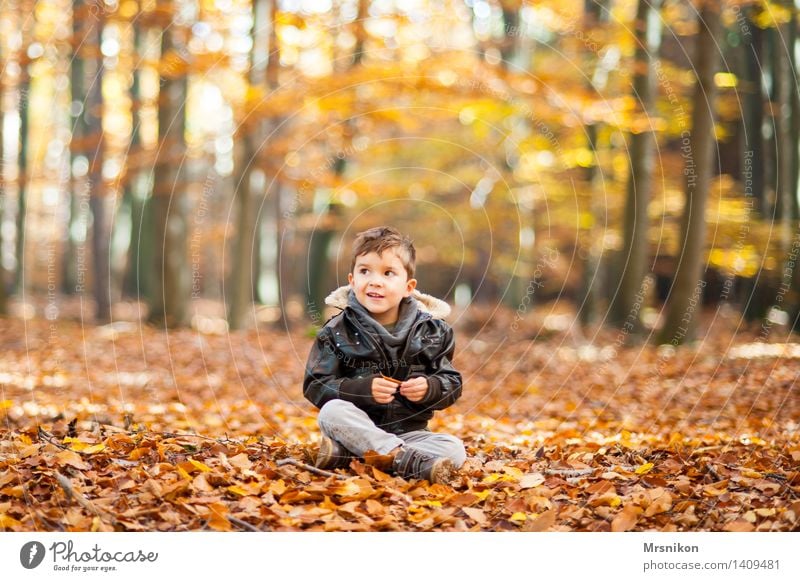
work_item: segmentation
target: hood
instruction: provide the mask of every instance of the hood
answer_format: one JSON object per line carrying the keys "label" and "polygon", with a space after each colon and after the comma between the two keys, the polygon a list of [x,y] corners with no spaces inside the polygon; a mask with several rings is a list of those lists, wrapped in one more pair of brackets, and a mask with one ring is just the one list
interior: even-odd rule
{"label": "hood", "polygon": [[[445,302],[431,295],[422,293],[415,289],[411,295],[417,302],[420,311],[429,313],[433,319],[444,319],[449,315],[451,310],[449,305]],[[325,301],[327,305],[343,310],[348,304],[348,298],[350,287],[348,285],[340,287],[329,294]]]}

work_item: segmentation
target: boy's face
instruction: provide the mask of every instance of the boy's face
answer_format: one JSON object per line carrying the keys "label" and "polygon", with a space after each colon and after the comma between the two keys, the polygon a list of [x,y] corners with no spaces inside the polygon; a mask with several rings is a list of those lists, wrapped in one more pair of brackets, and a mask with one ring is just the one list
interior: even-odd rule
{"label": "boy's face", "polygon": [[394,249],[388,249],[380,255],[375,252],[371,252],[357,257],[353,271],[348,276],[348,281],[359,303],[367,309],[376,321],[383,325],[392,324],[397,321],[399,313],[399,305],[402,299],[410,295],[416,286],[416,279],[409,279],[402,261]]}

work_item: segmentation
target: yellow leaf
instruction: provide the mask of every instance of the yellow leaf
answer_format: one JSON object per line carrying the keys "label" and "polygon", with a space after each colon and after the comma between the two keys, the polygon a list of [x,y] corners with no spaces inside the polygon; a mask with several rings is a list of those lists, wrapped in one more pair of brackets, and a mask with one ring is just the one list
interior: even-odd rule
{"label": "yellow leaf", "polygon": [[427,500],[423,503],[429,507],[436,508],[440,508],[442,507],[442,503],[440,501],[434,500]]}
{"label": "yellow leaf", "polygon": [[80,452],[91,445],[76,438],[68,437],[64,437],[61,443],[69,444],[69,449],[78,452]]}
{"label": "yellow leaf", "polygon": [[23,523],[4,513],[0,515],[0,528],[9,528],[15,526],[19,526]]}
{"label": "yellow leaf", "polygon": [[88,446],[81,450],[81,453],[86,454],[93,454],[101,451],[106,448],[105,444],[101,443],[92,446]]}
{"label": "yellow leaf", "polygon": [[0,409],[8,409],[13,406],[13,401],[11,400],[3,400],[1,401],[0,402]]}
{"label": "yellow leaf", "polygon": [[520,480],[523,476],[524,473],[519,469],[515,467],[509,466],[503,466],[503,470],[505,474],[514,480]]}
{"label": "yellow leaf", "polygon": [[491,490],[485,490],[481,491],[473,491],[473,493],[477,496],[479,501],[483,501],[491,494]]}
{"label": "yellow leaf", "polygon": [[29,445],[33,444],[31,438],[25,434],[20,434],[19,439],[22,443]]}
{"label": "yellow leaf", "polygon": [[648,462],[636,468],[635,473],[641,475],[645,474],[651,471],[654,466],[654,464],[650,462]]}
{"label": "yellow leaf", "polygon": [[516,512],[511,516],[509,520],[513,522],[523,522],[527,520],[527,514],[522,512]]}
{"label": "yellow leaf", "polygon": [[205,464],[199,461],[190,458],[190,459],[187,460],[195,467],[204,472],[211,472],[211,468],[209,467]]}
{"label": "yellow leaf", "polygon": [[361,490],[359,486],[353,481],[349,480],[339,485],[332,489],[333,494],[341,496],[348,497],[353,496],[359,494]]}
{"label": "yellow leaf", "polygon": [[249,494],[246,490],[241,487],[242,486],[233,485],[233,486],[226,487],[228,491],[241,496],[248,496]]}
{"label": "yellow leaf", "polygon": [[188,472],[179,466],[178,465],[177,470],[177,471],[180,477],[185,480],[192,480],[192,478]]}
{"label": "yellow leaf", "polygon": [[279,479],[279,480],[271,482],[269,486],[269,490],[273,495],[277,495],[279,496],[286,492],[287,486],[283,479]]}

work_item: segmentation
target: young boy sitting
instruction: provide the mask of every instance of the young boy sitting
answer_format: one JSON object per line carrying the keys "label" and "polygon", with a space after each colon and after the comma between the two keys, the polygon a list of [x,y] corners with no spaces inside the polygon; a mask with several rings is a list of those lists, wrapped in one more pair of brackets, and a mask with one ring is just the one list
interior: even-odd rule
{"label": "young boy sitting", "polygon": [[462,377],[451,365],[454,348],[453,330],[442,320],[451,310],[443,301],[415,290],[415,251],[412,241],[392,227],[377,227],[358,234],[353,246],[349,286],[337,289],[326,300],[326,304],[343,309],[320,330],[309,355],[304,382],[304,396],[320,409],[318,421],[323,436],[316,462],[317,468],[330,469],[348,466],[352,458],[369,456],[370,461],[405,478],[426,479],[433,483],[447,482],[467,458],[463,443],[455,436],[430,432],[426,427],[434,412],[451,406],[461,395]]}

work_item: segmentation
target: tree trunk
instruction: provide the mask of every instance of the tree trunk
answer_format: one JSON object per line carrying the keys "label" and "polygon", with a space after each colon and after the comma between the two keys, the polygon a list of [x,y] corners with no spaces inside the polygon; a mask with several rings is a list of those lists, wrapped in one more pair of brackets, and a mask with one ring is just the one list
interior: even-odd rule
{"label": "tree trunk", "polygon": [[[763,217],[768,212],[765,197],[765,165],[763,132],[765,97],[761,69],[764,53],[764,31],[756,25],[752,18],[748,16],[747,25],[751,34],[743,36],[745,56],[744,77],[742,84],[743,102],[745,110],[743,114],[743,161],[742,166],[748,169],[749,175],[745,175],[745,180],[750,182],[750,187],[745,187],[745,194],[753,197],[754,209]],[[747,11],[749,15],[756,8],[752,8]]]}
{"label": "tree trunk", "polygon": [[648,255],[648,208],[651,196],[652,174],[654,169],[653,154],[656,143],[655,130],[652,124],[655,91],[651,69],[653,55],[657,54],[659,43],[656,39],[661,31],[652,29],[658,26],[650,11],[658,9],[647,0],[639,0],[635,23],[636,48],[633,87],[636,109],[634,122],[639,126],[630,133],[631,171],[628,181],[623,230],[623,245],[620,268],[621,278],[618,292],[610,308],[611,322],[627,331],[636,332],[640,329],[639,313],[643,299],[642,288],[644,280]]}
{"label": "tree trunk", "polygon": [[718,50],[716,43],[720,28],[720,8],[708,0],[702,6],[698,19],[699,28],[693,62],[697,77],[693,99],[692,124],[691,132],[683,136],[683,148],[685,183],[685,201],[680,238],[682,245],[676,275],[668,299],[666,320],[658,337],[659,342],[679,345],[693,337],[697,311],[701,309],[702,289],[706,284],[701,278],[702,261],[704,257],[706,228],[705,212],[712,167],[712,155],[715,142],[714,129],[714,107],[716,88],[714,82]]}
{"label": "tree trunk", "polygon": [[[792,94],[798,92],[795,80],[796,72],[791,69],[794,59],[788,52],[794,50],[790,40],[794,38],[791,30],[797,25],[794,21],[779,26],[773,58],[776,107],[774,121],[776,129],[776,209],[775,216],[780,222],[780,239],[782,251],[786,252],[791,242],[791,231],[792,197],[793,187],[796,182],[792,175],[792,153],[796,148],[796,143],[791,143],[791,113]],[[790,10],[789,6],[785,5],[786,10]]]}
{"label": "tree trunk", "polygon": [[[260,238],[257,234],[260,228],[259,214],[263,206],[262,201],[266,193],[264,189],[266,181],[263,175],[254,175],[257,169],[260,173],[259,164],[264,139],[269,135],[272,124],[268,122],[253,123],[251,118],[251,123],[243,125],[248,134],[244,136],[242,150],[236,159],[237,171],[235,198],[238,208],[235,251],[232,257],[232,270],[230,274],[230,302],[228,310],[228,321],[230,329],[240,329],[246,324],[246,316],[254,301],[254,289],[259,278],[260,259],[257,244]],[[270,62],[277,58],[275,26],[275,0],[253,0],[253,44],[249,81],[252,86],[263,86],[267,92],[275,88],[272,84]],[[269,27],[263,27],[262,23],[269,23]]]}
{"label": "tree trunk", "polygon": [[[602,236],[597,225],[604,223],[602,217],[604,210],[600,196],[591,196],[589,213],[592,217],[592,224],[587,232],[578,239],[581,247],[579,254],[581,265],[581,279],[577,297],[578,309],[578,319],[582,327],[586,327],[595,322],[598,314],[599,290],[603,285],[599,284],[600,266],[602,255]],[[592,153],[593,161],[586,169],[585,177],[587,186],[592,192],[597,187],[602,187],[598,182],[599,177],[597,152],[600,145],[598,140],[601,124],[596,122],[586,125],[587,145]],[[587,38],[595,27],[605,24],[608,20],[608,0],[587,0],[584,4],[584,18],[583,23],[584,33]],[[587,50],[585,54],[585,70],[590,72],[589,79],[586,83],[588,91],[603,93],[608,72],[595,53]]]}
{"label": "tree trunk", "polygon": [[787,145],[789,149],[790,165],[789,173],[790,185],[788,204],[789,220],[800,220],[800,200],[798,200],[800,173],[800,95],[798,92],[797,65],[798,31],[797,27],[798,9],[794,2],[790,4],[790,20],[787,24],[787,48],[789,60],[788,64],[789,76],[789,95],[790,127]]}
{"label": "tree trunk", "polygon": [[[1,106],[0,108],[0,224],[1,226],[5,221],[7,201],[6,185],[4,172],[5,166],[5,153],[3,141],[1,137],[3,134],[5,116]],[[7,284],[8,282],[7,273],[2,261],[3,251],[5,243],[4,240],[3,230],[0,226],[0,317],[8,314],[8,291]],[[0,85],[0,103],[2,103],[5,95],[2,85]],[[0,53],[0,58],[5,58],[4,54]]]}
{"label": "tree trunk", "polygon": [[[159,98],[158,124],[159,130],[159,145],[154,166],[154,183],[152,203],[155,229],[154,284],[149,318],[152,323],[172,327],[184,326],[187,321],[187,304],[190,290],[188,270],[186,200],[181,179],[185,153],[185,104],[187,96],[186,49],[177,39],[182,32],[175,24],[161,31],[161,63],[163,68]],[[168,8],[168,3],[162,3],[162,8]]]}
{"label": "tree trunk", "polygon": [[[144,236],[144,231],[151,222],[143,220],[147,211],[150,186],[149,174],[140,167],[137,162],[132,177],[126,184],[123,199],[129,209],[131,230],[125,270],[123,277],[122,290],[126,296],[139,298],[150,295],[149,277],[151,269],[146,266],[152,263],[152,255],[147,253],[152,241],[152,236]],[[143,121],[142,116],[141,78],[142,70],[138,63],[133,73],[131,89],[132,111],[132,130],[129,151],[132,156],[139,158],[142,152],[140,129]],[[138,19],[133,23],[134,31],[134,53],[144,58],[145,46],[141,24]]]}
{"label": "tree trunk", "polygon": [[[92,256],[93,290],[96,308],[96,320],[99,324],[111,321],[111,282],[109,256],[109,238],[110,232],[107,226],[107,213],[102,172],[104,157],[102,118],[103,100],[102,96],[103,68],[102,55],[98,54],[93,60],[93,75],[88,87],[85,112],[88,135],[92,137],[91,141],[97,147],[89,153],[89,186],[90,206],[93,218],[92,237]],[[98,18],[88,18],[89,31],[87,35],[90,40],[90,47],[99,51],[102,38],[102,21]]]}
{"label": "tree trunk", "polygon": [[14,291],[20,294],[24,294],[25,278],[25,226],[27,210],[27,189],[29,181],[28,153],[29,137],[29,100],[31,85],[26,55],[22,57],[19,90],[19,104],[18,108],[20,121],[19,130],[19,147],[17,163],[18,169],[18,192],[16,224],[16,270],[14,282]]}

